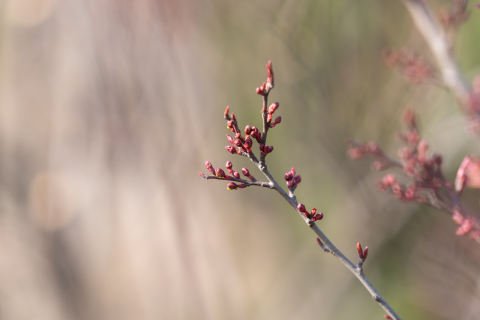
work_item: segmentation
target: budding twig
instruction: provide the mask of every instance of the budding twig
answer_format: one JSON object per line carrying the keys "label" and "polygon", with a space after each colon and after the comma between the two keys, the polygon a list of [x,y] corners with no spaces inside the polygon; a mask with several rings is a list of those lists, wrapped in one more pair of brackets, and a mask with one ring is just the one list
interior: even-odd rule
{"label": "budding twig", "polygon": [[[247,136],[243,138],[238,128],[238,124],[233,115],[229,116],[229,107],[225,110],[224,117],[228,122],[227,124],[231,132],[235,134],[235,138],[228,136],[228,140],[234,146],[226,146],[227,150],[232,154],[247,156],[267,178],[268,182],[257,181],[246,168],[242,168],[242,173],[252,181],[243,180],[238,177],[232,169],[232,163],[228,160],[226,167],[231,175],[227,175],[221,170],[214,170],[212,165],[207,160],[206,165],[207,169],[215,175],[206,175],[199,173],[204,179],[227,180],[233,181],[228,184],[228,189],[232,189],[243,188],[249,186],[258,186],[265,187],[276,190],[297,212],[304,221],[317,236],[317,242],[325,252],[329,252],[334,256],[349,270],[354,274],[372,296],[388,314],[392,319],[399,320],[401,319],[387,302],[381,296],[363,273],[362,266],[368,253],[368,248],[358,251],[362,261],[355,265],[338,249],[314,222],[323,219],[323,213],[319,212],[314,208],[309,212],[304,205],[298,202],[294,193],[295,189],[301,181],[301,176],[296,174],[294,167],[288,172],[284,176],[288,189],[288,193],[277,183],[267,168],[266,161],[266,155],[272,151],[273,147],[267,146],[266,143],[268,130],[273,127],[272,125],[273,114],[279,106],[278,103],[274,103],[267,110],[268,96],[270,91],[274,85],[274,78],[271,61],[267,65],[267,73],[268,77],[266,82],[256,89],[257,94],[262,95],[263,99],[262,111],[263,131],[261,135],[255,127],[245,126],[245,133]],[[258,161],[251,148],[251,141],[248,141],[250,135],[258,141],[261,153]],[[277,117],[274,123],[277,124],[281,122],[281,118]],[[372,149],[372,152],[376,152],[379,156],[381,151]],[[397,165],[392,159],[392,164]],[[238,185],[234,182],[241,183]]]}

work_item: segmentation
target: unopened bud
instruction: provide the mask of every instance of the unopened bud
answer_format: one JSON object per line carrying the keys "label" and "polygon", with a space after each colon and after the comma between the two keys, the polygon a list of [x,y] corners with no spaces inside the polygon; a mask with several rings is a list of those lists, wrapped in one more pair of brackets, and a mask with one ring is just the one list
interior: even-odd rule
{"label": "unopened bud", "polygon": [[321,246],[323,246],[323,244],[321,240],[317,237],[317,243]]}
{"label": "unopened bud", "polygon": [[312,220],[315,221],[322,220],[324,216],[323,213],[319,212],[321,213],[318,213],[314,214],[313,209],[311,214],[312,216]]}
{"label": "unopened bud", "polygon": [[471,218],[470,217],[465,219],[464,220],[456,232],[456,235],[461,236],[465,235],[473,229],[474,224]]}
{"label": "unopened bud", "polygon": [[215,170],[213,166],[209,161],[205,161],[205,165],[209,172],[213,174],[215,174]]}
{"label": "unopened bud", "polygon": [[273,115],[273,114],[279,107],[279,103],[277,102],[273,103],[272,103],[268,109],[268,113]]}
{"label": "unopened bud", "polygon": [[228,133],[227,135],[227,140],[232,144],[234,144],[234,140]]}
{"label": "unopened bud", "polygon": [[261,87],[257,87],[256,89],[256,93],[259,95],[264,95],[264,91]]}
{"label": "unopened bud", "polygon": [[286,172],[288,173],[285,173],[284,177],[286,181],[291,181],[293,178],[293,174],[290,172]]}
{"label": "unopened bud", "polygon": [[227,106],[224,112],[224,117],[226,118],[228,116],[229,110],[229,106]]}
{"label": "unopened bud", "polygon": [[287,181],[287,186],[290,190],[294,185],[292,180],[291,180],[289,181]]}
{"label": "unopened bud", "polygon": [[227,146],[225,147],[228,152],[232,154],[236,154],[236,148],[235,148],[232,146]]}
{"label": "unopened bud", "polygon": [[224,173],[223,169],[219,168],[218,167],[215,171],[217,177],[224,178],[225,176],[225,171]]}
{"label": "unopened bud", "polygon": [[267,76],[268,76],[267,81],[271,86],[273,89],[274,85],[274,75],[271,61],[269,61],[266,66]]}
{"label": "unopened bud", "polygon": [[275,119],[275,124],[277,124],[281,123],[281,116],[277,116]]}
{"label": "unopened bud", "polygon": [[271,122],[273,117],[272,114],[269,113],[267,116],[267,123],[270,123]]}
{"label": "unopened bud", "polygon": [[242,168],[242,174],[248,177],[250,174],[248,169],[246,168]]}
{"label": "unopened bud", "polygon": [[250,135],[252,130],[252,128],[248,125],[246,126],[244,131],[246,135]]}
{"label": "unopened bud", "polygon": [[264,152],[265,146],[264,144],[260,144],[259,146],[259,150],[262,152]]}
{"label": "unopened bud", "polygon": [[357,243],[357,251],[360,259],[364,259],[364,256],[362,247],[360,243]]}
{"label": "unopened bud", "polygon": [[295,176],[296,172],[295,168],[293,167],[292,167],[290,172]]}
{"label": "unopened bud", "polygon": [[231,161],[227,161],[226,164],[226,168],[229,170],[231,170],[233,166],[232,162]]}
{"label": "unopened bud", "polygon": [[302,203],[299,203],[297,206],[297,210],[300,212],[304,213],[308,213],[305,207]]}
{"label": "unopened bud", "polygon": [[233,144],[238,147],[241,147],[242,145],[242,143],[240,139],[236,139]]}
{"label": "unopened bud", "polygon": [[301,181],[301,177],[302,176],[299,175],[295,176],[294,180],[294,184],[296,184],[296,185],[300,183]]}
{"label": "unopened bud", "polygon": [[468,155],[467,155],[462,162],[457,172],[457,173],[455,181],[455,190],[458,192],[462,192],[464,189],[467,182],[467,169],[471,162],[470,156]]}
{"label": "unopened bud", "polygon": [[245,140],[244,146],[247,148],[250,148],[252,145],[252,141],[250,137],[247,137]]}
{"label": "unopened bud", "polygon": [[363,252],[364,259],[366,259],[368,255],[368,246],[366,246]]}
{"label": "unopened bud", "polygon": [[232,182],[227,184],[227,189],[230,190],[234,190],[238,188],[238,185],[235,183]]}
{"label": "unopened bud", "polygon": [[237,171],[233,171],[233,176],[238,179],[240,179],[240,175]]}
{"label": "unopened bud", "polygon": [[392,320],[393,318],[389,315],[384,315],[384,318],[388,320]]}
{"label": "unopened bud", "polygon": [[390,187],[396,182],[396,179],[394,175],[392,174],[388,174],[382,178],[382,182],[385,186]]}

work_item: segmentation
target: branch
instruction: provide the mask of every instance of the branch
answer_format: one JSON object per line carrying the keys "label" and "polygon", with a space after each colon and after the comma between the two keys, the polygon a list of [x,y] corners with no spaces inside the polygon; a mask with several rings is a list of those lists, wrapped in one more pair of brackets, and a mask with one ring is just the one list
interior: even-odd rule
{"label": "branch", "polygon": [[438,65],[445,85],[452,93],[461,106],[467,111],[470,101],[471,87],[465,80],[453,56],[453,53],[449,44],[448,36],[444,34],[436,18],[425,1],[419,0],[401,0],[404,4],[409,12],[418,30],[422,34],[432,53]]}
{"label": "branch", "polygon": [[[281,117],[277,117],[273,122],[273,114],[279,107],[279,103],[273,103],[267,110],[268,95],[274,84],[273,72],[270,60],[267,66],[268,77],[266,83],[256,89],[257,94],[263,97],[262,117],[263,127],[262,134],[256,127],[245,126],[245,139],[238,126],[237,120],[233,114],[229,115],[229,107],[225,109],[224,118],[228,121],[227,126],[235,135],[235,139],[227,135],[228,140],[233,146],[225,147],[230,153],[249,157],[250,159],[267,178],[268,182],[261,182],[252,177],[247,169],[242,168],[242,173],[252,181],[240,179],[239,174],[232,169],[232,163],[228,160],[226,167],[231,175],[226,175],[221,168],[214,169],[210,162],[206,161],[206,168],[214,175],[210,176],[199,173],[204,179],[229,180],[241,183],[237,185],[232,182],[228,184],[227,189],[234,189],[251,186],[260,186],[276,190],[297,212],[304,221],[317,236],[317,241],[325,252],[329,252],[339,260],[348,270],[354,274],[371,295],[374,300],[387,312],[386,319],[402,320],[399,316],[373,286],[363,272],[363,264],[367,256],[368,248],[362,251],[359,243],[357,247],[360,260],[355,266],[330,240],[314,222],[323,218],[323,213],[317,213],[315,207],[309,213],[303,204],[298,203],[294,192],[301,180],[301,176],[296,174],[295,168],[285,174],[288,189],[288,193],[278,184],[268,170],[266,162],[266,156],[273,151],[273,147],[266,144],[268,130],[281,122]],[[261,154],[258,161],[251,148],[252,146],[250,136],[257,140]],[[382,154],[384,159],[390,166],[402,166]]]}

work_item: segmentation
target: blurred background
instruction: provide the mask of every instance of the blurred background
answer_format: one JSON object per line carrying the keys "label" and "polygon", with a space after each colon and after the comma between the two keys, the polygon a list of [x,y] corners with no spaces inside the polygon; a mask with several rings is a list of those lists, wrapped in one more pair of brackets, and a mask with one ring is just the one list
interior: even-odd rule
{"label": "blurred background", "polygon": [[[242,125],[261,125],[261,99],[254,91],[266,79],[265,64],[272,59],[276,86],[270,95],[270,102],[279,101],[282,122],[269,133],[269,142],[276,150],[267,157],[270,171],[279,180],[294,165],[303,180],[296,192],[298,200],[326,214],[319,226],[350,259],[357,261],[356,242],[370,247],[364,273],[404,319],[477,319],[480,312],[480,249],[474,241],[455,236],[456,226],[447,214],[412,204],[405,204],[376,191],[375,180],[383,175],[369,171],[370,161],[351,161],[346,155],[346,140],[376,141],[394,157],[400,144],[394,139],[405,105],[419,112],[421,128],[433,151],[443,154],[447,175],[451,180],[466,153],[479,155],[477,143],[467,134],[463,117],[448,92],[428,85],[410,85],[381,63],[381,50],[386,47],[408,46],[424,53],[426,48],[400,1],[288,0],[239,1],[217,0],[1,0],[0,14],[0,319],[103,319],[382,319],[383,311],[340,262],[320,250],[313,234],[277,193],[259,187],[227,192],[225,182],[203,180],[197,175],[207,159],[217,168],[231,160],[238,171],[244,166],[260,178],[246,158],[232,157],[226,150],[224,110],[228,104]],[[470,79],[480,70],[480,12],[471,3],[472,15],[461,29],[456,46],[461,67]],[[464,197],[473,210],[478,211],[478,191],[467,191]],[[449,3],[430,1],[436,6]]]}

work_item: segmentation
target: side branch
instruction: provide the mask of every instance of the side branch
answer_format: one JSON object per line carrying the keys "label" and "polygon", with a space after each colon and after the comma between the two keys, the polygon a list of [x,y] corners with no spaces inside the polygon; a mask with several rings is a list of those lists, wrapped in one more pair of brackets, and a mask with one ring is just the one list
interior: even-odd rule
{"label": "side branch", "polygon": [[471,89],[465,80],[456,63],[449,45],[449,41],[441,28],[432,12],[426,3],[421,0],[402,0],[410,14],[418,30],[422,34],[438,64],[444,83],[447,86],[461,106],[466,109],[468,105]]}
{"label": "side branch", "polygon": [[224,178],[215,176],[207,175],[199,173],[204,179],[209,180],[213,179],[214,180],[231,181],[241,183],[244,187],[255,186],[263,187],[271,189],[274,189],[274,185],[270,182],[256,181],[251,181],[229,177],[229,179]]}

